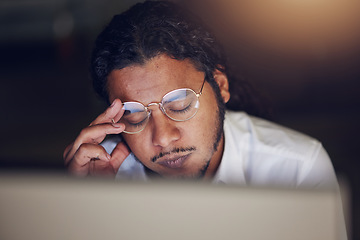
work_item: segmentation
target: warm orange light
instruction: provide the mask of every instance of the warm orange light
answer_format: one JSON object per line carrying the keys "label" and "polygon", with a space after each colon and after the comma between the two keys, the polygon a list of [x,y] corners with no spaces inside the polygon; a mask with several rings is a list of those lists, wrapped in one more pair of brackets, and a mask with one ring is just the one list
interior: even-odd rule
{"label": "warm orange light", "polygon": [[252,0],[245,1],[227,0],[219,1],[218,11],[220,17],[218,18],[222,23],[231,24],[233,33],[236,37],[261,47],[275,50],[280,53],[284,52],[298,54],[325,55],[346,51],[358,47],[360,38],[360,13],[359,15],[360,4],[360,0]]}

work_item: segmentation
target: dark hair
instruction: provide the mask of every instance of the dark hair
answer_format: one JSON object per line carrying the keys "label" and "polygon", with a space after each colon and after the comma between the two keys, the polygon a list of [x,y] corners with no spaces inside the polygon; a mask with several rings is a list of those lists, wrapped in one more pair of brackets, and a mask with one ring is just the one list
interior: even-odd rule
{"label": "dark hair", "polygon": [[[121,69],[134,64],[143,64],[147,61],[161,54],[165,54],[175,59],[180,60],[189,59],[199,71],[204,72],[207,80],[214,90],[217,97],[221,99],[219,88],[213,77],[213,72],[217,69],[227,74],[228,78],[233,77],[228,72],[226,58],[223,50],[212,34],[197,17],[178,5],[172,2],[162,1],[147,1],[135,5],[123,13],[115,16],[97,38],[92,56],[91,65],[91,74],[95,91],[109,104],[107,84],[107,77],[113,69]],[[243,81],[229,80],[231,97],[231,100],[225,105],[232,110],[244,110],[251,114],[259,116],[256,102],[251,100],[255,99],[250,85]]]}
{"label": "dark hair", "polygon": [[138,3],[125,12],[115,16],[109,24],[97,38],[91,61],[91,72],[93,80],[93,84],[96,91],[104,100],[108,101],[108,97],[106,79],[110,72],[115,69],[121,69],[134,64],[142,64],[156,56],[163,54],[178,60],[190,59],[197,69],[204,72],[207,80],[213,87],[217,86],[213,78],[212,74],[216,68],[224,72],[225,60],[221,47],[216,42],[214,37],[203,26],[199,24],[199,20],[179,6],[171,2],[152,1],[148,1],[143,3]]}

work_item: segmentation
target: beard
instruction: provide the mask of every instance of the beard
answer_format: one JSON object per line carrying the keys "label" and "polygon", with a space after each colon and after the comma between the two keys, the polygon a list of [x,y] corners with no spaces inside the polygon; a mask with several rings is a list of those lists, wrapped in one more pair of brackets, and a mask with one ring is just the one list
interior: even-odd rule
{"label": "beard", "polygon": [[220,94],[220,90],[216,91],[216,89],[214,89],[216,96],[218,108],[217,111],[217,118],[215,123],[216,129],[213,139],[213,146],[212,153],[210,157],[206,162],[203,167],[199,172],[197,176],[193,178],[195,179],[203,179],[205,175],[210,164],[211,159],[213,155],[218,149],[219,143],[223,136],[223,127],[225,116],[225,104]]}

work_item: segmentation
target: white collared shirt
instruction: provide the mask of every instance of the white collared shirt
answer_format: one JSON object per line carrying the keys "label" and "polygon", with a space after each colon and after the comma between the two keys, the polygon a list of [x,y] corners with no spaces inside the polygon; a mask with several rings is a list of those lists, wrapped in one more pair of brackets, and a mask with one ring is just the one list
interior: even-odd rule
{"label": "white collared shirt", "polygon": [[[270,186],[324,188],[331,187],[337,184],[335,173],[331,162],[327,154],[321,144],[316,140],[303,134],[265,120],[250,116],[243,112],[235,112],[227,111],[225,115],[224,128],[225,144],[223,156],[219,167],[212,182],[219,183],[238,184],[250,186]],[[120,167],[116,176],[117,179],[125,179],[148,180],[143,165],[135,159],[134,155],[130,154]],[[119,140],[112,138],[104,141],[102,144],[110,154]]]}
{"label": "white collared shirt", "polygon": [[214,178],[214,182],[219,182],[239,184],[251,186],[269,186],[322,188],[331,187],[337,184],[335,173],[330,159],[319,141],[303,134],[265,120],[250,116],[243,112],[232,112],[228,111],[225,116],[224,128],[225,142],[223,157],[220,165]]}

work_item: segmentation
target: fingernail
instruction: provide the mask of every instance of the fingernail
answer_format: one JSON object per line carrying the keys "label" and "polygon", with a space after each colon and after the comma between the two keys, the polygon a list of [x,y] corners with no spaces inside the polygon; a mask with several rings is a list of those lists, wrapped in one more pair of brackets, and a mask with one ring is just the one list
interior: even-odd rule
{"label": "fingernail", "polygon": [[117,123],[112,123],[112,126],[116,128],[120,128],[122,125],[123,124]]}
{"label": "fingernail", "polygon": [[106,156],[109,161],[111,160],[111,155],[107,153],[107,155]]}
{"label": "fingernail", "polygon": [[111,105],[110,107],[113,107],[115,105],[115,101],[117,100],[114,100]]}

